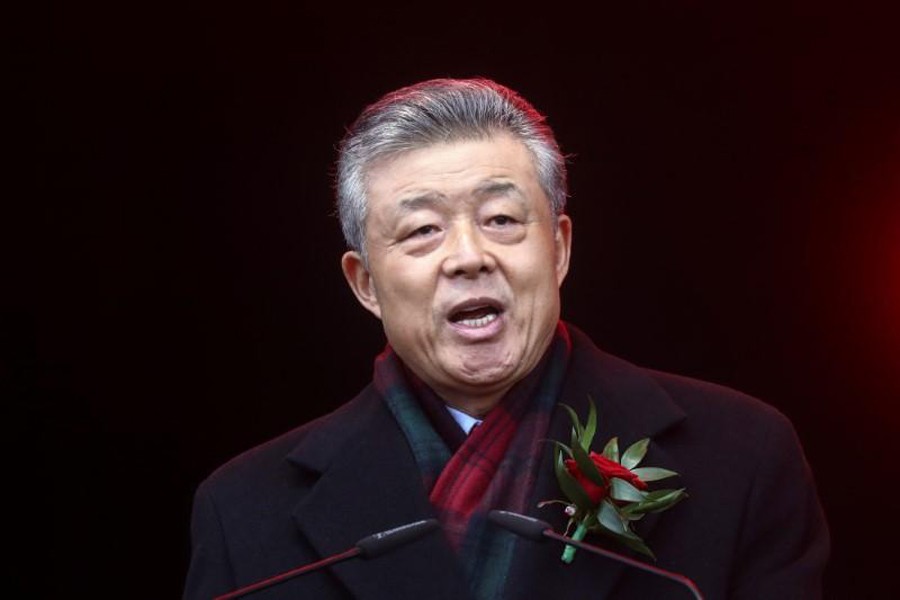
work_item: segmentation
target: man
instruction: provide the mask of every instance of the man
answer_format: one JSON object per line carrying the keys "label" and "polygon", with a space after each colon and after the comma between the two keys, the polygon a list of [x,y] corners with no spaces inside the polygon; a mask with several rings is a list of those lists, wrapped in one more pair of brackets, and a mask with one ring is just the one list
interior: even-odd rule
{"label": "man", "polygon": [[657,556],[657,565],[689,576],[709,599],[817,598],[828,549],[827,532],[810,473],[790,423],[775,410],[737,392],[714,385],[642,369],[601,352],[576,327],[560,322],[559,288],[568,271],[573,223],[565,213],[566,181],[564,160],[542,115],[514,92],[488,80],[432,80],[394,92],[366,109],[341,143],[337,187],[341,221],[349,247],[341,262],[348,283],[361,304],[382,321],[389,347],[376,359],[373,383],[340,409],[232,460],[203,483],[197,492],[192,526],[193,555],[184,598],[205,599],[345,550],[366,535],[429,517],[438,517],[442,530],[375,559],[350,561],[260,592],[258,598],[687,598],[673,583],[581,552],[570,565],[560,561],[561,548],[516,538],[485,519],[492,508],[534,515],[562,531],[568,518],[556,504],[540,508],[538,502],[562,497],[554,472],[550,439],[568,441],[571,421],[558,404],[567,403],[584,419],[592,398],[599,414],[597,449],[615,435],[625,444],[651,437],[646,463],[676,471],[690,496],[667,513],[647,515],[636,529]]}

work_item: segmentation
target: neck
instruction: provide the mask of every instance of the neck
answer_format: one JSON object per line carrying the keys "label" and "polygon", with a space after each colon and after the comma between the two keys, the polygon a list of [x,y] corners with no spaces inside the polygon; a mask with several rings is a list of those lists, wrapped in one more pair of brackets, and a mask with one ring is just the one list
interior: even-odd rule
{"label": "neck", "polygon": [[501,400],[508,390],[508,387],[498,392],[485,396],[474,397],[465,395],[455,394],[448,395],[440,393],[438,394],[447,405],[471,416],[478,419],[483,419]]}

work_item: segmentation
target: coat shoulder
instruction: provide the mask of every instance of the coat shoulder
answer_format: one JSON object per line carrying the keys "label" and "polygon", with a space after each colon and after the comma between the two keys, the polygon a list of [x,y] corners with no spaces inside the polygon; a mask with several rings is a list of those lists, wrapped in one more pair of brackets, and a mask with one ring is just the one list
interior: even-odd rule
{"label": "coat shoulder", "polygon": [[[200,484],[198,491],[221,492],[237,488],[245,490],[255,487],[268,488],[267,484],[284,478],[284,472],[292,469],[291,463],[308,463],[313,468],[320,471],[325,468],[331,456],[370,422],[372,415],[383,408],[377,393],[371,385],[365,388],[354,398],[331,412],[306,423],[245,451],[229,460],[216,469]],[[305,461],[297,461],[300,456]]]}
{"label": "coat shoulder", "polygon": [[709,426],[716,424],[723,426],[762,427],[791,427],[789,420],[782,412],[760,399],[727,386],[686,376],[640,366],[606,352],[595,345],[587,335],[573,327],[569,326],[574,344],[577,370],[590,371],[591,375],[602,381],[615,382],[615,389],[627,392],[629,402],[638,404],[645,397],[666,398],[685,413],[689,420]]}
{"label": "coat shoulder", "polygon": [[773,406],[753,396],[727,386],[689,377],[651,369],[643,369],[665,392],[689,414],[706,419],[746,425],[750,423],[789,426],[789,420],[783,413]]}

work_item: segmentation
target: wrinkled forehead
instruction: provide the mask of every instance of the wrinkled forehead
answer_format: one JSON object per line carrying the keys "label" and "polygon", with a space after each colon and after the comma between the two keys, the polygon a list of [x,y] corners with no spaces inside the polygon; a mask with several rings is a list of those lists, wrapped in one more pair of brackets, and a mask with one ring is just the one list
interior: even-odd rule
{"label": "wrinkled forehead", "polygon": [[411,209],[453,200],[481,200],[492,197],[504,196],[543,202],[548,202],[541,187],[531,155],[522,143],[509,137],[472,141],[463,141],[431,145],[391,157],[370,170],[367,182],[367,194],[370,204],[384,206],[389,203],[398,207]]}

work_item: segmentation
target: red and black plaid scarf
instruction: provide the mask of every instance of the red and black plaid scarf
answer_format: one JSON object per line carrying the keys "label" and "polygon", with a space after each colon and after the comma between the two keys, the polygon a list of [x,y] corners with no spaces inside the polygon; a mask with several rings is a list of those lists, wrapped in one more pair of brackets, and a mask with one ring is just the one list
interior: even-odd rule
{"label": "red and black plaid scarf", "polygon": [[501,401],[471,433],[453,453],[454,443],[437,432],[447,427],[435,423],[436,419],[453,418],[434,409],[435,395],[406,371],[390,347],[375,360],[375,385],[384,398],[405,435],[422,474],[424,484],[450,543],[455,550],[469,579],[474,595],[481,600],[498,598],[502,592],[511,561],[515,539],[512,535],[489,524],[486,514],[494,508],[526,513],[528,499],[534,486],[539,458],[546,446],[543,442],[565,373],[571,346],[567,329],[560,321],[553,341],[536,369],[511,389]]}

